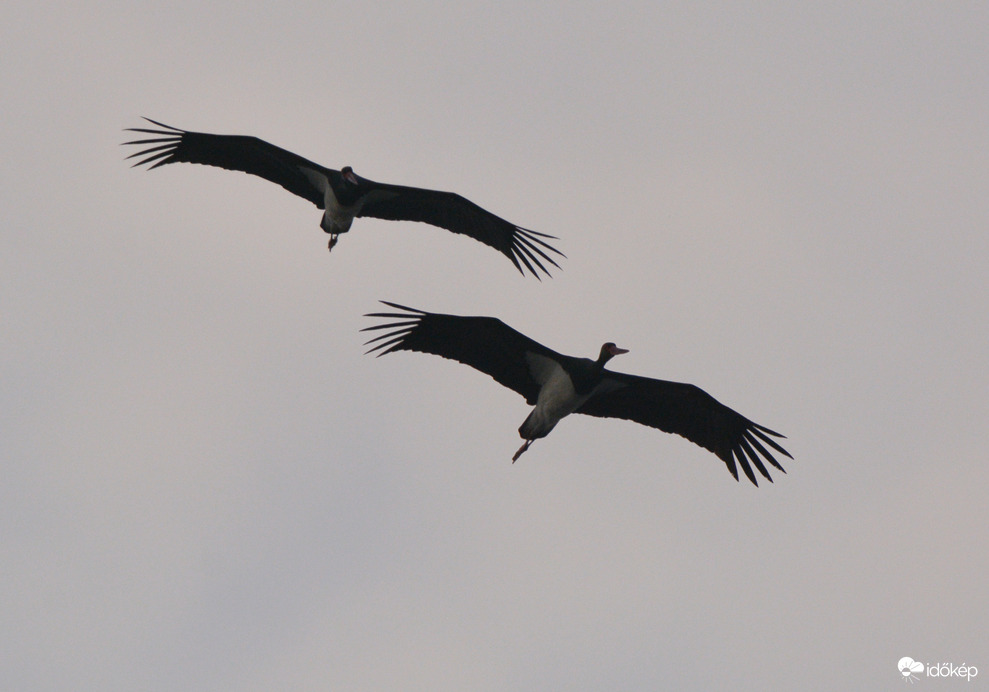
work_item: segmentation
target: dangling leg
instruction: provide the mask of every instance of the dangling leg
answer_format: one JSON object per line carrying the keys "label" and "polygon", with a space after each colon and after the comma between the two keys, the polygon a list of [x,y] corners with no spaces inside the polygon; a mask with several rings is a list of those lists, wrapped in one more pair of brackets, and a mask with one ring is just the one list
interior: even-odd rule
{"label": "dangling leg", "polygon": [[332,250],[338,241],[338,234],[335,233],[330,235],[328,246],[328,251],[332,251]]}
{"label": "dangling leg", "polygon": [[518,450],[514,455],[512,459],[513,465],[517,460],[529,447],[535,440],[526,440],[525,442]]}

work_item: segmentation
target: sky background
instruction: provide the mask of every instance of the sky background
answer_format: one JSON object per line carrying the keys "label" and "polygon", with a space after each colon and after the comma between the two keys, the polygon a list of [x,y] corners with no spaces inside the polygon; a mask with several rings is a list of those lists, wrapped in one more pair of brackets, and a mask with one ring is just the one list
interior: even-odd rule
{"label": "sky background", "polygon": [[[979,3],[251,2],[5,3],[0,8],[0,230],[0,686],[7,690],[631,690],[902,689],[899,658],[979,666],[972,690],[989,682],[986,420],[989,416],[989,5]],[[364,356],[362,329],[381,298],[437,312],[494,316],[564,354],[594,356],[604,340],[629,348],[612,369],[697,384],[745,416],[785,434],[795,460],[758,488],[734,481],[718,458],[680,438],[627,422],[571,416],[512,466],[527,405],[517,395],[467,367],[422,353]],[[556,236],[568,258],[550,280],[523,279],[505,258],[478,243],[423,225],[360,219],[329,255],[314,206],[261,179],[201,166],[130,169],[121,143],[143,115],[189,130],[258,136],[332,168],[349,164],[369,179],[456,191],[511,221]],[[957,689],[959,680],[920,679],[925,688]]]}

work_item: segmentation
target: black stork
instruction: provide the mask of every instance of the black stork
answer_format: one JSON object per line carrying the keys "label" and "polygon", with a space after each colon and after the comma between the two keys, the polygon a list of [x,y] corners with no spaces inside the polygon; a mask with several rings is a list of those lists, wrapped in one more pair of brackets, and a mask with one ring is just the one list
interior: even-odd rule
{"label": "black stork", "polygon": [[604,365],[614,356],[628,352],[610,342],[603,344],[597,360],[561,355],[491,317],[433,314],[382,300],[384,304],[401,312],[372,313],[365,316],[397,320],[365,328],[361,331],[390,330],[366,342],[378,356],[401,350],[431,353],[469,365],[523,396],[534,408],[518,430],[524,442],[513,457],[513,463],[537,439],[546,436],[562,418],[573,412],[600,417],[622,418],[682,436],[717,455],[738,481],[736,461],[753,484],[758,485],[752,466],[772,482],[763,460],[785,473],[768,448],[792,458],[773,438],[784,436],[754,422],[722,404],[697,386],[608,371]]}
{"label": "black stork", "polygon": [[145,147],[126,158],[141,158],[134,166],[149,164],[149,170],[171,163],[180,162],[204,164],[253,174],[280,185],[289,191],[308,200],[324,211],[320,226],[330,236],[329,249],[333,249],[339,234],[348,232],[355,217],[363,217],[422,222],[471,237],[498,250],[509,258],[520,272],[525,273],[523,267],[539,279],[539,270],[549,276],[544,262],[560,268],[550,254],[564,255],[545,241],[556,237],[520,227],[497,216],[455,193],[375,182],[357,175],[349,165],[337,170],[326,168],[293,153],[251,136],[209,134],[183,130],[146,118],[144,119],[162,129],[130,128],[126,130],[155,136],[123,143]]}

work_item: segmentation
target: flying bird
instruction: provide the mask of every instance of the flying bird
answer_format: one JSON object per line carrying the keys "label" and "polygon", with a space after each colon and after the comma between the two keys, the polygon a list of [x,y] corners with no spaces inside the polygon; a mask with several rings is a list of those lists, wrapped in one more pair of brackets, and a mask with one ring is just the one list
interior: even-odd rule
{"label": "flying bird", "polygon": [[497,216],[456,193],[375,182],[357,175],[349,165],[337,170],[327,168],[255,137],[235,135],[220,135],[186,131],[146,118],[144,119],[162,129],[128,128],[126,130],[155,136],[123,143],[144,147],[126,158],[141,158],[133,166],[149,164],[149,170],[174,162],[196,163],[249,173],[266,179],[311,202],[325,211],[319,226],[330,235],[329,250],[335,246],[339,235],[349,231],[355,217],[363,217],[422,222],[473,238],[505,254],[520,272],[527,270],[539,279],[539,270],[549,276],[544,262],[559,268],[552,255],[564,256],[547,242],[555,237],[518,226]]}
{"label": "flying bird", "polygon": [[753,484],[758,485],[753,466],[772,483],[764,461],[785,473],[771,450],[793,459],[773,438],[785,437],[754,422],[722,404],[697,386],[610,371],[604,367],[612,357],[629,352],[611,342],[604,343],[596,360],[566,356],[549,349],[492,317],[435,314],[384,301],[385,305],[403,312],[371,313],[365,316],[395,320],[365,328],[361,331],[389,330],[365,342],[378,356],[401,350],[431,353],[469,365],[523,396],[533,409],[518,430],[524,442],[512,458],[514,463],[536,439],[547,436],[561,419],[573,412],[599,417],[621,418],[679,435],[717,455],[738,481],[736,461]]}

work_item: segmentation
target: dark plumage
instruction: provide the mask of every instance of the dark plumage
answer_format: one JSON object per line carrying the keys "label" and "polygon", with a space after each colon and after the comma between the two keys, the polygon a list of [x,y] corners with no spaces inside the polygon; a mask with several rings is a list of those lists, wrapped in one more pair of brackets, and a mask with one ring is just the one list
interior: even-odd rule
{"label": "dark plumage", "polygon": [[145,147],[126,158],[141,158],[135,165],[149,164],[149,169],[176,162],[199,163],[253,174],[280,185],[289,191],[308,200],[325,211],[320,226],[331,235],[330,250],[335,245],[338,234],[348,232],[355,217],[371,217],[390,220],[418,221],[471,237],[503,253],[524,274],[526,269],[539,279],[539,271],[550,275],[543,262],[560,267],[550,254],[563,255],[545,241],[554,237],[515,225],[489,212],[458,194],[376,182],[359,176],[348,165],[339,171],[326,168],[255,137],[211,134],[186,131],[145,118],[161,129],[131,128],[127,130],[155,136],[123,143]]}
{"label": "dark plumage", "polygon": [[758,485],[752,466],[772,482],[764,461],[785,472],[770,450],[792,458],[773,438],[785,437],[740,415],[694,385],[666,381],[611,371],[603,367],[613,356],[627,352],[610,342],[603,345],[597,360],[562,355],[534,341],[495,318],[434,314],[383,301],[400,312],[372,313],[366,316],[396,320],[366,328],[362,331],[389,330],[367,342],[378,356],[400,350],[419,351],[459,361],[493,377],[496,381],[523,396],[534,408],[518,431],[525,441],[512,460],[517,459],[536,439],[546,436],[560,419],[572,412],[595,416],[626,419],[681,436],[717,455],[738,480],[737,463],[752,483]]}

